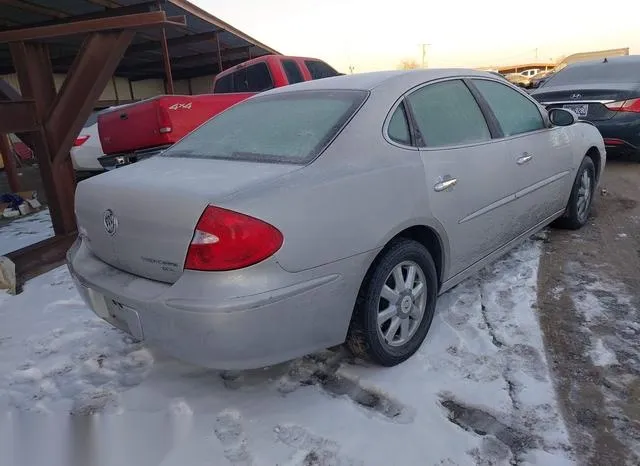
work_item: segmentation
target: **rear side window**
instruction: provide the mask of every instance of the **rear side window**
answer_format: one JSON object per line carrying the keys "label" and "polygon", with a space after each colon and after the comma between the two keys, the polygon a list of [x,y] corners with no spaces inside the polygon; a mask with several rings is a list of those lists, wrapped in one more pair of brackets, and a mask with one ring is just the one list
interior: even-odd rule
{"label": "rear side window", "polygon": [[265,91],[274,87],[272,78],[266,63],[258,63],[238,70],[217,80],[214,89],[214,93],[254,92],[260,92]]}
{"label": "rear side window", "polygon": [[417,125],[428,147],[439,147],[474,143],[490,140],[491,136],[487,123],[474,97],[464,83],[459,80],[454,80],[427,85],[419,89],[408,96],[408,101],[414,114]]}
{"label": "rear side window", "polygon": [[291,60],[283,60],[282,63],[287,79],[288,83],[291,84],[302,82],[304,79],[298,65],[295,61]]}
{"label": "rear side window", "polygon": [[473,82],[490,106],[502,129],[505,136],[511,136],[539,130],[545,127],[542,117],[537,105],[515,90],[503,84],[492,81],[482,80],[474,80]]}
{"label": "rear side window", "polygon": [[321,61],[315,60],[306,60],[305,63],[311,75],[312,79],[320,79],[329,77],[338,76],[339,74],[337,71],[327,64]]}
{"label": "rear side window", "polygon": [[304,91],[300,92],[289,92],[251,98],[217,115],[166,151],[162,156],[195,158],[245,160],[262,162],[305,163],[318,156],[355,113],[368,95],[367,91]]}
{"label": "rear side window", "polygon": [[404,104],[402,104],[396,108],[389,122],[388,131],[388,135],[390,139],[400,144],[411,145],[411,139],[409,125],[404,106]]}

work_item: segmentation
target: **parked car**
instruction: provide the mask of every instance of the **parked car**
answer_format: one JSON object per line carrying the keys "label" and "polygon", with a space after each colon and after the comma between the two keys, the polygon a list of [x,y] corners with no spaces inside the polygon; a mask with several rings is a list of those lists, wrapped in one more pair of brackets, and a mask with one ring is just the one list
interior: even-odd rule
{"label": "parked car", "polygon": [[620,56],[602,60],[588,61],[571,64],[555,74],[540,88],[532,92],[532,96],[548,108],[567,108],[574,111],[579,117],[592,123],[598,128],[604,139],[607,150],[612,153],[640,154],[640,56]]}
{"label": "parked car", "polygon": [[431,69],[358,74],[307,82],[272,90],[233,106],[212,119],[160,155],[79,183],[75,198],[80,237],[68,254],[68,266],[84,299],[100,317],[138,338],[160,346],[175,356],[199,365],[225,369],[253,368],[279,362],[347,341],[353,352],[389,367],[410,357],[423,342],[433,319],[437,297],[554,220],[574,229],[585,225],[606,158],[602,137],[591,124],[576,121],[575,114],[562,108],[547,112],[523,91],[488,72]]}
{"label": "parked car", "polygon": [[210,118],[233,105],[263,91],[299,82],[340,75],[337,71],[323,61],[311,58],[268,55],[253,59],[228,69],[218,74],[213,82],[213,94],[191,96],[183,95],[161,96],[131,104],[117,111],[105,113],[99,117],[99,133],[106,155],[99,160],[106,169],[116,168],[154,155],[166,149]]}
{"label": "parked car", "polygon": [[104,155],[99,137],[97,120],[98,118],[98,112],[93,112],[88,119],[80,133],[76,139],[70,153],[74,169],[77,173],[84,174],[93,174],[105,171],[98,159]]}

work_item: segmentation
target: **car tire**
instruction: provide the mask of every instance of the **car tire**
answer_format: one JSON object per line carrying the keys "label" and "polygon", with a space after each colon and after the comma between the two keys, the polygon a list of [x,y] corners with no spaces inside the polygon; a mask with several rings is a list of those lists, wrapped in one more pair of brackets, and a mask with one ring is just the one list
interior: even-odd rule
{"label": "car tire", "polygon": [[587,223],[591,210],[596,181],[595,168],[594,162],[590,157],[586,156],[583,160],[577,172],[568,204],[564,216],[558,219],[554,224],[554,226],[567,229],[575,230],[579,229]]}
{"label": "car tire", "polygon": [[[347,338],[347,345],[354,355],[384,366],[394,366],[406,360],[416,352],[424,340],[431,325],[435,311],[438,282],[436,268],[430,253],[421,243],[407,239],[397,239],[392,242],[375,261],[364,280],[359,293]],[[396,280],[398,272],[402,273],[402,280]],[[409,274],[413,274],[413,280],[410,286],[406,286],[411,280]]]}

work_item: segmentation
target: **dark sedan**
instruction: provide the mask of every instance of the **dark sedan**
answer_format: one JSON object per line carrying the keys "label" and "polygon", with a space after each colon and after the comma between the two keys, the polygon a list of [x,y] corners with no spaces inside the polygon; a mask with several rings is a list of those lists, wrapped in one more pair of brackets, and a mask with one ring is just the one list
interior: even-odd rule
{"label": "dark sedan", "polygon": [[548,108],[562,107],[572,110],[582,119],[592,122],[600,131],[604,139],[608,152],[621,154],[640,154],[640,56],[624,56],[572,64],[554,74],[539,88],[530,93],[533,97]]}

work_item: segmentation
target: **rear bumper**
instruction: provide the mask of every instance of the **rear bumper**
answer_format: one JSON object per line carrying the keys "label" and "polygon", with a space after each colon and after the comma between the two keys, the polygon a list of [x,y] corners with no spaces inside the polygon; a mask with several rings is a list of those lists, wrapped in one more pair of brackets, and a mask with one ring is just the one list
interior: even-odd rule
{"label": "rear bumper", "polygon": [[148,149],[139,150],[126,153],[122,153],[107,155],[99,158],[98,161],[103,169],[107,170],[111,170],[140,161],[158,154],[172,146],[170,144],[165,146],[161,146]]}
{"label": "rear bumper", "polygon": [[590,121],[600,132],[604,140],[607,151],[613,153],[617,151],[624,152],[638,153],[640,150],[640,114],[632,113],[623,114],[619,113],[612,118],[607,120]]}
{"label": "rear bumper", "polygon": [[291,274],[285,271],[274,261],[267,261],[237,273],[230,272],[222,274],[185,271],[182,277],[173,285],[145,279],[117,270],[96,258],[80,239],[68,252],[68,267],[82,297],[98,316],[135,337],[157,346],[173,356],[194,364],[219,369],[249,369],[282,362],[344,341],[362,275],[361,269],[369,258],[362,257],[352,258],[307,272]]}

